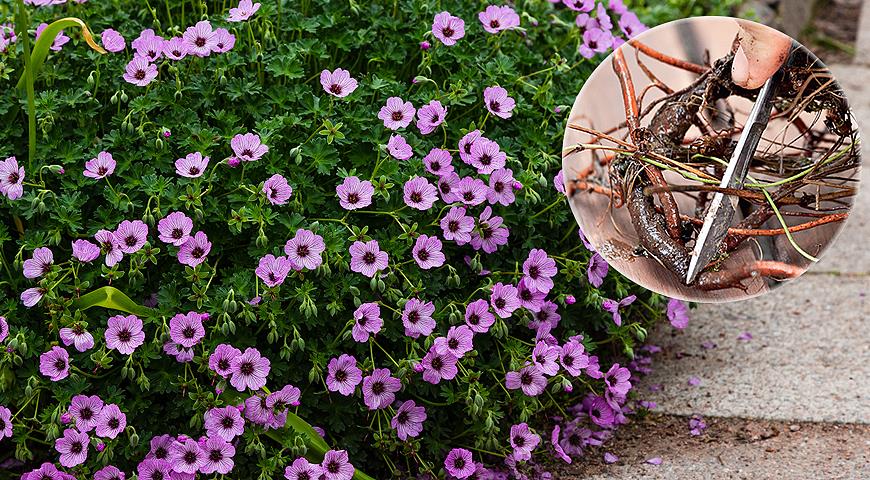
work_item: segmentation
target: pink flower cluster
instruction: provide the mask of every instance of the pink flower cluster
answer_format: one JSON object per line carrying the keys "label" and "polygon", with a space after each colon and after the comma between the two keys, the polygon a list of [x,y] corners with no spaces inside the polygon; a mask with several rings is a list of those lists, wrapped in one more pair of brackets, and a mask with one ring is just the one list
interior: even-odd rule
{"label": "pink flower cluster", "polygon": [[[187,28],[181,37],[175,37],[167,39],[155,34],[151,28],[145,30],[130,44],[135,51],[134,58],[127,64],[125,73],[123,77],[127,82],[139,86],[147,86],[158,76],[158,68],[155,62],[162,58],[178,61],[188,56],[206,57],[214,53],[219,54],[228,52],[234,47],[236,39],[227,29],[221,28],[215,29],[209,21],[203,20]],[[108,37],[104,31],[102,40],[107,50],[116,52],[124,49],[124,39],[116,32],[108,30]]]}
{"label": "pink flower cluster", "polygon": [[[603,1],[596,5],[595,0],[562,0],[569,9],[579,12],[575,20],[576,25],[583,29],[583,43],[579,48],[580,54],[586,58],[591,58],[598,54],[607,52],[611,49],[620,47],[627,40],[648,29],[634,13],[628,10],[622,0],[610,0],[606,8]],[[618,24],[619,30],[614,34],[611,12],[619,16]],[[618,35],[620,30],[624,38]]]}

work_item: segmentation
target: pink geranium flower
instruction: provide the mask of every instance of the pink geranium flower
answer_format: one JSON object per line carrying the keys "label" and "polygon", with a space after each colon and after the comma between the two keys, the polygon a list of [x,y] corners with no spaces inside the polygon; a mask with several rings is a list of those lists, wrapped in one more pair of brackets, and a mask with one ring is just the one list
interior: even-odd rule
{"label": "pink geranium flower", "polygon": [[350,94],[358,87],[358,81],[351,77],[349,72],[341,68],[338,68],[331,72],[325,69],[320,73],[320,82],[325,92],[336,97],[343,98]]}
{"label": "pink geranium flower", "polygon": [[260,159],[263,155],[269,151],[269,147],[262,143],[259,135],[250,133],[235,135],[231,141],[231,146],[237,158],[242,161],[255,161]]}
{"label": "pink geranium flower", "polygon": [[191,236],[179,249],[177,256],[180,263],[193,267],[195,267],[205,261],[211,249],[212,243],[208,241],[207,235],[203,231],[198,231],[195,235]]}
{"label": "pink geranium flower", "polygon": [[274,174],[263,183],[262,191],[270,203],[274,205],[284,205],[291,197],[293,190],[286,179],[282,175]]}
{"label": "pink geranium flower", "polygon": [[391,97],[387,99],[386,103],[380,110],[377,117],[382,120],[385,127],[391,130],[395,130],[406,127],[410,124],[414,117],[416,110],[410,101],[406,102],[399,97]]}
{"label": "pink geranium flower", "polygon": [[503,119],[511,118],[513,110],[516,104],[514,99],[510,97],[506,89],[500,86],[491,86],[484,89],[484,103],[487,109],[490,113]]}
{"label": "pink geranium flower", "polygon": [[374,277],[376,273],[387,267],[389,258],[387,252],[381,251],[377,240],[374,239],[367,242],[355,241],[348,250],[351,255],[351,262],[350,267],[352,271],[363,274],[368,277]]}
{"label": "pink geranium flower", "polygon": [[139,86],[146,86],[152,82],[157,77],[158,71],[157,66],[151,63],[145,57],[136,56],[127,64],[123,78],[129,83]]}
{"label": "pink geranium flower", "polygon": [[391,135],[387,145],[387,150],[391,156],[399,160],[408,160],[413,154],[412,148],[401,135]]}
{"label": "pink geranium flower", "polygon": [[445,45],[450,46],[454,45],[456,41],[464,37],[465,33],[465,22],[460,18],[452,15],[448,12],[444,11],[435,15],[431,30],[433,35]]}
{"label": "pink geranium flower", "polygon": [[250,19],[259,9],[261,5],[260,3],[253,3],[252,0],[240,0],[238,6],[230,9],[227,21],[232,22],[241,22]]}
{"label": "pink geranium flower", "polygon": [[89,160],[85,163],[85,170],[82,174],[86,177],[97,179],[105,178],[113,173],[117,164],[110,152],[102,151],[96,157]]}
{"label": "pink geranium flower", "polygon": [[187,155],[186,157],[177,159],[175,162],[176,173],[180,176],[188,178],[197,178],[202,176],[208,166],[210,160],[208,156],[204,156],[199,152],[195,152]]}
{"label": "pink geranium flower", "polygon": [[124,316],[116,315],[108,319],[108,327],[105,332],[106,348],[117,350],[119,353],[127,355],[131,354],[140,346],[144,343],[145,335],[143,331],[143,323],[137,316],[133,315]]}
{"label": "pink geranium flower", "polygon": [[206,19],[198,22],[195,26],[188,27],[183,34],[183,40],[187,47],[189,54],[195,55],[201,57],[209,56],[216,46],[217,40],[211,24]]}

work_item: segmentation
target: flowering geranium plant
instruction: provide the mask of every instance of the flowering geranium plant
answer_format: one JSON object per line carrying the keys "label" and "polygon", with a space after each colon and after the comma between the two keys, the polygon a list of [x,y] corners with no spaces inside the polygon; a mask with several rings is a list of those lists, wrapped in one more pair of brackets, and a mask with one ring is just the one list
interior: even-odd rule
{"label": "flowering geranium plant", "polygon": [[[645,371],[643,362],[622,366],[666,308],[663,300],[626,282],[583,242],[565,204],[559,153],[566,106],[603,51],[643,28],[639,18],[619,1],[472,5],[468,2],[349,2],[186,2],[100,2],[18,1],[15,25],[0,26],[1,115],[0,170],[0,292],[0,461],[30,478],[157,479],[225,475],[235,478],[341,479],[423,475],[454,478],[541,474],[545,457],[571,461],[625,420],[633,374]],[[685,326],[685,306],[672,304],[666,309],[672,323]]]}

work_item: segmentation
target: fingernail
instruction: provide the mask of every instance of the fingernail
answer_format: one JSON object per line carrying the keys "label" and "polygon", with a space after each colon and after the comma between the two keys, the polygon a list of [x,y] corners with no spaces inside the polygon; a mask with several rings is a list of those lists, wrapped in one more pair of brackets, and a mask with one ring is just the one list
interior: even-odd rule
{"label": "fingernail", "polygon": [[749,61],[745,54],[742,46],[740,46],[735,54],[732,64],[731,74],[733,82],[741,86],[745,86],[749,79]]}

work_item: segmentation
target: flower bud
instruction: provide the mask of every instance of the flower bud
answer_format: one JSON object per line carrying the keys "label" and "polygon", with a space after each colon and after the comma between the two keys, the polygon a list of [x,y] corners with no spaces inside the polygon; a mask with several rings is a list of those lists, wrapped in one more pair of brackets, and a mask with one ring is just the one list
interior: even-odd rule
{"label": "flower bud", "polygon": [[118,94],[116,91],[115,95],[114,93],[110,99],[110,103],[113,105],[117,104],[118,102]]}
{"label": "flower bud", "polygon": [[569,305],[576,303],[576,298],[572,295],[567,295],[565,298],[565,303]]}
{"label": "flower bud", "polygon": [[72,420],[71,414],[68,412],[64,412],[60,417],[60,419],[61,423],[65,425],[69,424]]}
{"label": "flower bud", "polygon": [[92,70],[87,78],[87,82],[89,86],[93,87],[95,83],[95,80],[94,75]]}
{"label": "flower bud", "polygon": [[430,49],[431,45],[428,41],[423,41],[421,42],[420,43],[420,49],[425,51]]}
{"label": "flower bud", "polygon": [[231,167],[231,168],[235,168],[240,165],[241,161],[236,157],[230,157],[227,161],[227,165]]}
{"label": "flower bud", "polygon": [[96,449],[98,452],[102,452],[105,448],[107,446],[103,443],[101,442],[97,444]]}
{"label": "flower bud", "polygon": [[[129,442],[132,447],[136,447],[138,445],[139,441],[139,437],[137,433],[133,432],[129,437]],[[180,435],[179,438],[180,440]]]}
{"label": "flower bud", "polygon": [[121,91],[120,98],[121,102],[126,103],[128,102],[129,98],[125,91]]}

